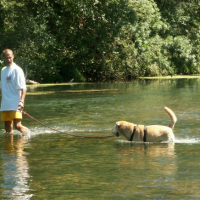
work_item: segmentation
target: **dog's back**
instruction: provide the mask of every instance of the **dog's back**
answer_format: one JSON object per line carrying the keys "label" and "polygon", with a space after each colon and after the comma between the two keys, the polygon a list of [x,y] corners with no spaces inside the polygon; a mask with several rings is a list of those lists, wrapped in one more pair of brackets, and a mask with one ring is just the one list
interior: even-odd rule
{"label": "dog's back", "polygon": [[148,125],[150,126],[146,126],[147,130],[147,142],[161,142],[166,141],[173,142],[175,139],[175,137],[171,127],[164,126],[162,125]]}

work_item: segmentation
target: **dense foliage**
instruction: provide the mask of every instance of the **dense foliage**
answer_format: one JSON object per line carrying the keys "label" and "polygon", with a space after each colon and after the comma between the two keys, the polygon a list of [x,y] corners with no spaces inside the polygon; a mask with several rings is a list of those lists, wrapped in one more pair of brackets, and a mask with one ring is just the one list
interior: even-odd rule
{"label": "dense foliage", "polygon": [[[6,48],[12,49],[15,54],[15,62],[23,68],[28,78],[41,82],[66,82],[73,78],[77,81],[95,81],[128,79],[139,76],[146,76],[184,74],[197,74],[200,70],[200,2],[196,0],[128,0],[29,0],[18,0],[14,1],[0,0],[0,44],[1,52]],[[0,65],[2,66],[2,62],[0,59]]]}

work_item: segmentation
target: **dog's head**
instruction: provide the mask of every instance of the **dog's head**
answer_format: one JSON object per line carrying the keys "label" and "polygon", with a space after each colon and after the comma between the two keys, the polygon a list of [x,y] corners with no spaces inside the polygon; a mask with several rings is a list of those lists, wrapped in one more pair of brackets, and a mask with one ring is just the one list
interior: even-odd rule
{"label": "dog's head", "polygon": [[120,122],[116,122],[115,129],[113,132],[113,134],[114,134],[118,137],[121,135],[119,129],[120,131]]}
{"label": "dog's head", "polygon": [[126,121],[117,121],[115,126],[115,130],[113,131],[113,135],[114,133],[117,137],[121,135],[122,135],[127,139],[129,140],[133,131],[134,124],[132,123],[130,123]]}

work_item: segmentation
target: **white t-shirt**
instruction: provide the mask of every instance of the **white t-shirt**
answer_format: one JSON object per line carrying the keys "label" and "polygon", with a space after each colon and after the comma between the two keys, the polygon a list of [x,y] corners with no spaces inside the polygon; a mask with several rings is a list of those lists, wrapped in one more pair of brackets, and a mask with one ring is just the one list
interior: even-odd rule
{"label": "white t-shirt", "polygon": [[21,89],[26,89],[26,85],[24,73],[22,69],[14,63],[10,66],[9,66],[2,68],[1,73],[1,86],[2,96],[1,107],[1,111],[5,111],[12,110],[17,111],[19,102],[20,102],[21,96]]}

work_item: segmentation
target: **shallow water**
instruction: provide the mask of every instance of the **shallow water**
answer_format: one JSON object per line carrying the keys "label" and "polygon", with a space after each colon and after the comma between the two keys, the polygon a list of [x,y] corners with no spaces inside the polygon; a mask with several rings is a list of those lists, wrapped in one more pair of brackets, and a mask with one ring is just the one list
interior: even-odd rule
{"label": "shallow water", "polygon": [[83,136],[104,136],[111,135],[116,121],[123,120],[145,125],[156,124],[169,125],[170,119],[164,110],[164,106],[171,108],[175,113],[178,119],[174,129],[176,139],[175,143],[142,143],[128,142],[122,137],[116,137],[100,139],[72,137],[52,130],[39,124],[25,115],[22,123],[31,129],[30,137],[19,135],[16,130],[13,135],[6,135],[3,129],[4,125],[0,123],[0,150],[1,154],[0,161],[0,199],[146,199],[200,199],[200,164],[199,160],[200,144],[200,108],[199,104],[200,96],[199,91],[200,79],[180,79],[178,80],[145,80],[128,83],[102,83],[63,85],[34,88],[29,88],[26,100],[25,111],[43,123],[61,131]]}

